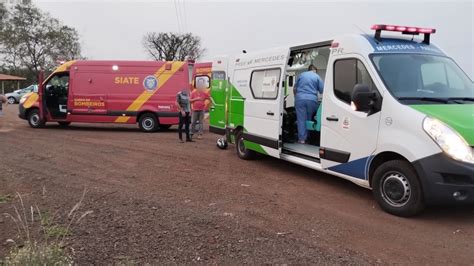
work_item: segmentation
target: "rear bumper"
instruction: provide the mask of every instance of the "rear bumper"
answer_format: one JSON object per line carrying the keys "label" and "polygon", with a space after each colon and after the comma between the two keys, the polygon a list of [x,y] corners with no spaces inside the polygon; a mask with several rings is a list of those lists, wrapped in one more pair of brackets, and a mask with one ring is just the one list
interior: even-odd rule
{"label": "rear bumper", "polygon": [[426,203],[430,205],[468,204],[474,204],[474,164],[465,163],[456,161],[443,153],[439,153],[414,162],[412,162],[421,180]]}
{"label": "rear bumper", "polygon": [[27,119],[26,115],[26,111],[27,111],[23,106],[23,104],[19,104],[19,116],[21,119],[25,119],[25,120]]}

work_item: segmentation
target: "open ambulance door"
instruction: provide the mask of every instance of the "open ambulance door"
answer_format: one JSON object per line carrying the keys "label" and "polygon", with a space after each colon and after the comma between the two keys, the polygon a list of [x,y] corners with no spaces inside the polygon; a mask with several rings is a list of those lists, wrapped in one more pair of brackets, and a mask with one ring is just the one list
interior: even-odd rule
{"label": "open ambulance door", "polygon": [[[282,140],[283,100],[285,96],[284,88],[283,84],[286,77],[285,69],[288,61],[289,53],[289,49],[279,48],[256,54],[244,54],[236,58],[233,80],[233,85],[237,88],[232,93],[231,99],[232,109],[236,110],[235,105],[238,101],[232,101],[240,96],[243,114],[243,136],[245,147],[250,150],[279,158],[281,153]],[[238,121],[237,111],[232,111],[231,115]]]}
{"label": "open ambulance door", "polygon": [[[332,73],[328,72],[327,79],[334,79],[327,83],[323,97],[322,123],[320,157],[323,168],[353,178],[353,182],[368,182],[368,166],[376,149],[381,112],[380,112],[382,97],[377,89],[375,74],[366,60],[358,54],[348,55],[338,58],[333,62],[329,62],[333,66]],[[354,110],[352,100],[352,95],[361,85],[374,93],[374,107],[369,111],[363,112]]]}
{"label": "open ambulance door", "polygon": [[227,58],[219,58],[214,60],[212,64],[212,68],[211,89],[210,93],[213,101],[209,109],[210,118],[209,122],[210,126],[210,132],[217,133],[215,134],[224,135],[226,132],[227,118],[227,106],[229,91],[229,85],[227,72],[227,68],[228,62]]}

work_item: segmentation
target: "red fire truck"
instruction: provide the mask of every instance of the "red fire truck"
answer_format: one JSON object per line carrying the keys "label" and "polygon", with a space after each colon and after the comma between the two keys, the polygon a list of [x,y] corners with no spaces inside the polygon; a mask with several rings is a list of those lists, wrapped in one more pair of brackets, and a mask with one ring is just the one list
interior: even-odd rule
{"label": "red fire truck", "polygon": [[71,61],[63,64],[59,67],[45,80],[41,82],[37,93],[30,93],[21,98],[19,117],[28,121],[31,127],[36,128],[44,126],[46,122],[56,122],[63,126],[67,126],[72,122],[138,124],[141,130],[145,132],[152,132],[162,129],[166,129],[178,123],[178,110],[175,104],[177,92],[184,89],[191,89],[194,63],[178,61],[169,62],[153,61]]}

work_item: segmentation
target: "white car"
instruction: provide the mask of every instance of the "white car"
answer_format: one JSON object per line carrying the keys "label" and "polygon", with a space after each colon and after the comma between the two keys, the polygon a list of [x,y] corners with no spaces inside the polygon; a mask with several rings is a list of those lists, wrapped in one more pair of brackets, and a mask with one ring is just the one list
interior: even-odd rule
{"label": "white car", "polygon": [[13,92],[5,94],[5,95],[7,98],[9,104],[12,104],[19,103],[20,100],[22,96],[30,92],[37,92],[38,90],[38,86],[36,85],[29,85],[31,86],[22,89],[16,90]]}

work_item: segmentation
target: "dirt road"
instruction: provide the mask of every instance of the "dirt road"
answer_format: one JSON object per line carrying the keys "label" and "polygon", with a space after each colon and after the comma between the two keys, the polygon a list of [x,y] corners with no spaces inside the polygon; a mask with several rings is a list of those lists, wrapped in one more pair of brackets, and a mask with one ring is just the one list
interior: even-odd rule
{"label": "dirt road", "polygon": [[[86,187],[87,191],[82,211],[91,210],[92,214],[72,226],[72,233],[67,239],[67,247],[77,263],[114,263],[126,260],[141,263],[218,263],[222,264],[251,263],[394,264],[474,264],[474,208],[431,208],[417,218],[405,219],[389,215],[380,210],[368,191],[343,180],[298,166],[266,157],[253,161],[238,160],[232,145],[226,152],[215,148],[215,135],[207,134],[204,139],[193,143],[178,144],[175,130],[151,134],[140,133],[135,126],[73,124],[67,130],[51,125],[44,129],[30,129],[26,122],[16,118],[16,106],[9,106],[0,129],[0,195],[14,195],[19,192],[27,204],[37,204],[43,211],[58,212],[58,217],[65,217]],[[15,237],[16,231],[13,222],[0,215],[0,257],[4,257],[11,244],[5,243],[6,239]],[[0,204],[0,213],[13,213],[13,204],[18,204],[18,197]]]}

